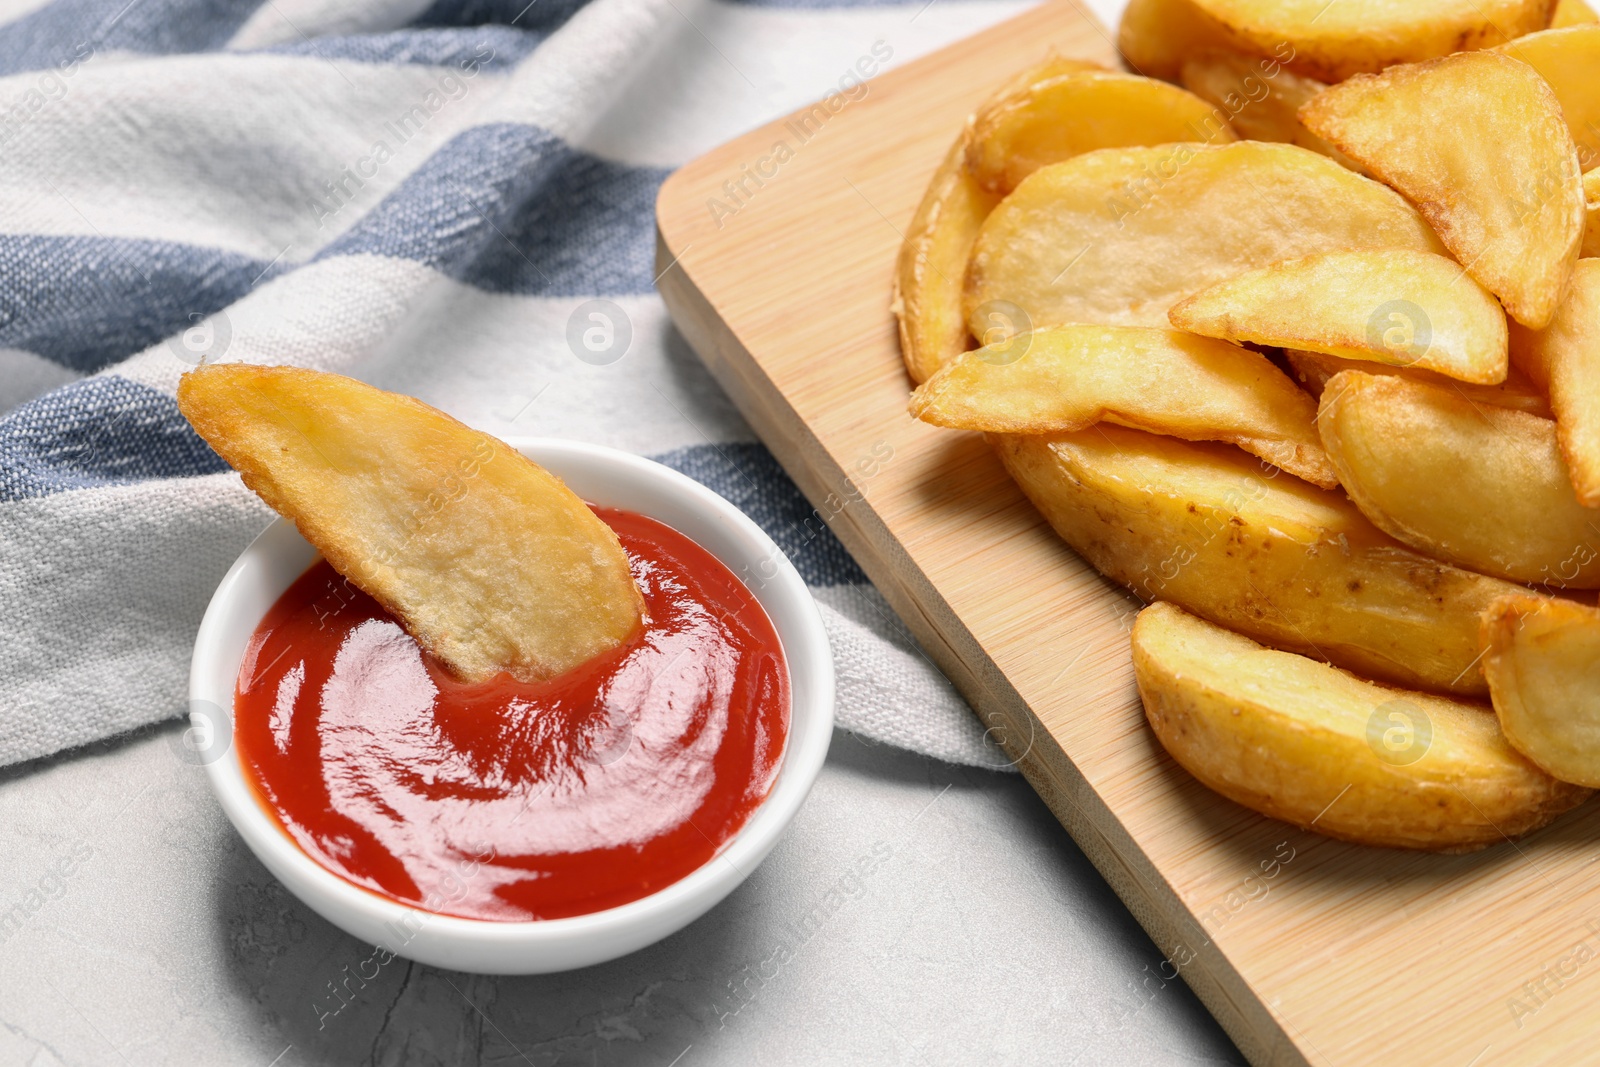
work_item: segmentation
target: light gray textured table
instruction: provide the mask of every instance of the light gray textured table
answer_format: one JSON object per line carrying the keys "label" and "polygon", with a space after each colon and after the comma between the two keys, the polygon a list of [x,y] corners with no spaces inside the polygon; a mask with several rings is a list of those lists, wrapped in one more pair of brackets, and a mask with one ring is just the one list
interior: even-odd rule
{"label": "light gray textured table", "polygon": [[366,982],[355,972],[372,951],[328,924],[287,894],[244,847],[212,798],[202,771],[176,755],[179,723],[0,774],[0,1064],[236,1064],[281,1067],[315,1064],[504,1064],[943,1063],[1131,1064],[1240,1063],[1239,1054],[1185,986],[1158,977],[1160,954],[1032,791],[1018,776],[955,767],[839,733],[811,798],[770,858],[724,903],[675,937],[627,958],[567,975],[499,979],[442,971],[396,959]]}

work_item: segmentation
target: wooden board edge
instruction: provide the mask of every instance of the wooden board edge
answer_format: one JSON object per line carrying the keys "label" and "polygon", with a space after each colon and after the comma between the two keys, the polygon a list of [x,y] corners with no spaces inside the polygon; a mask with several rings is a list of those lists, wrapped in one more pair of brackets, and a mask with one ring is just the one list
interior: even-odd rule
{"label": "wooden board edge", "polygon": [[[1304,1052],[1210,938],[1197,947],[1171,916],[1189,913],[1186,906],[1017,691],[987,657],[978,642],[860,493],[855,492],[845,471],[766,375],[741,371],[758,363],[698,288],[662,226],[660,204],[675,195],[674,174],[664,182],[657,199],[656,285],[676,327],[757,434],[920,644],[988,728],[1001,728],[1006,750],[1024,776],[1163,953],[1168,957],[1182,944],[1194,958],[1177,972],[1255,1067],[1310,1067]],[[1012,739],[1044,737],[1045,741],[1018,752]],[[819,505],[830,496],[849,503],[836,511]],[[893,554],[878,551],[877,544],[894,545]]]}

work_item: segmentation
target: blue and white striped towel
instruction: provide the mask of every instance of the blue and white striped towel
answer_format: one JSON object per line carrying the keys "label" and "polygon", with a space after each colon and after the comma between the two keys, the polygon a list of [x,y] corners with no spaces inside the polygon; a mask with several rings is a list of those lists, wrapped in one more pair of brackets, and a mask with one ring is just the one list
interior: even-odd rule
{"label": "blue and white striped towel", "polygon": [[491,433],[569,436],[653,455],[723,492],[764,525],[792,556],[823,606],[841,675],[840,723],[862,735],[952,760],[1002,766],[1001,754],[832,536],[812,536],[809,508],[671,328],[653,285],[653,196],[670,168],[747,127],[826,93],[866,55],[897,63],[1025,7],[1014,0],[946,0],[928,5],[821,7],[692,0],[106,0],[12,0],[0,31],[0,765],[37,757],[183,713],[188,655],[201,612],[222,573],[271,515],[178,416],[173,389],[199,355],[338,371],[420,397]]}

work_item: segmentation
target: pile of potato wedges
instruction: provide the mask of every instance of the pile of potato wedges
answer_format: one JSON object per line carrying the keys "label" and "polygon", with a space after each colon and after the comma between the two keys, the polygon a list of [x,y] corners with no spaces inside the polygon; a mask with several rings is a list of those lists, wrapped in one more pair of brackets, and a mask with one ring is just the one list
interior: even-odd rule
{"label": "pile of potato wedges", "polygon": [[1600,201],[1600,20],[1577,0],[1131,0],[1118,35],[1125,71],[1054,57],[1004,83],[969,119],[932,179],[902,246],[893,298],[916,419],[986,436],[1025,495],[1082,558],[1147,602],[1130,635],[1135,674],[1149,723],[1168,754],[1208,787],[1256,811],[1341,839],[1378,846],[1464,852],[1543,827],[1600,788],[1600,257]]}

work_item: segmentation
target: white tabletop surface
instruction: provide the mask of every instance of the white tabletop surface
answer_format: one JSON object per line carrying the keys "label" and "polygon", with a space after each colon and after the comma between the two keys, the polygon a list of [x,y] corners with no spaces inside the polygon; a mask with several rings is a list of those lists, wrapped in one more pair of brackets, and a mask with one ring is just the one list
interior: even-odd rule
{"label": "white tabletop surface", "polygon": [[[1160,953],[1021,777],[956,767],[837,733],[826,767],[792,829],[747,883],[705,917],[663,943],[612,963],[564,975],[509,979],[466,975],[394,960],[372,977],[371,952],[290,897],[244,847],[210,795],[203,771],[179,757],[180,724],[174,723],[60,758],[0,770],[0,1064],[237,1064],[278,1067],[318,1064],[594,1064],[899,1063],[1140,1064],[1243,1063],[1237,1051],[1184,984],[1160,979]],[[865,878],[852,874],[866,856],[876,857]]]}

